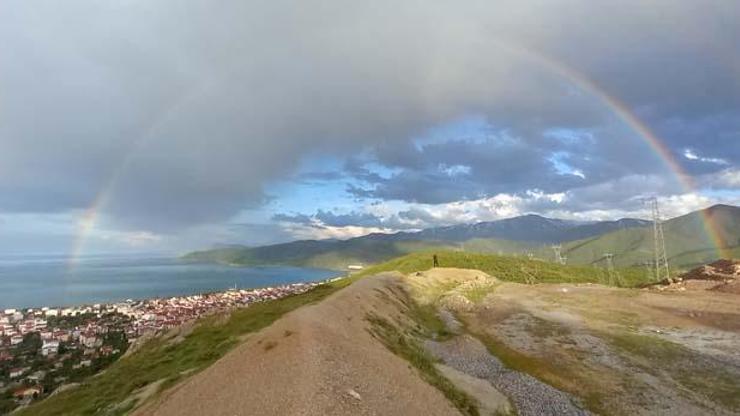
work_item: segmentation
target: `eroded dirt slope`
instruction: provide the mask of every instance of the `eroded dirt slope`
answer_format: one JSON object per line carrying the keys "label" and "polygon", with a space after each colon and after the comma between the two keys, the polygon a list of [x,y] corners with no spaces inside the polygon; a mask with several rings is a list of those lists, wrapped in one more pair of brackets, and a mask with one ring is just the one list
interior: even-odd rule
{"label": "eroded dirt slope", "polygon": [[459,415],[457,411],[439,391],[422,380],[417,372],[405,361],[392,353],[368,331],[370,325],[365,318],[369,313],[394,321],[401,319],[401,305],[388,295],[402,284],[400,275],[384,274],[359,281],[319,303],[294,311],[267,328],[253,335],[240,346],[207,369],[169,391],[156,401],[138,411],[137,415],[169,415],[176,416],[201,415]]}

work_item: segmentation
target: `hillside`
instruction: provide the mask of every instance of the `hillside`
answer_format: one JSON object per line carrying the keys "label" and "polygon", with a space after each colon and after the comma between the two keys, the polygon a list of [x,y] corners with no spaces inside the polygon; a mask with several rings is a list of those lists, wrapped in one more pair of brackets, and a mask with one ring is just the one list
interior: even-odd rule
{"label": "hillside", "polygon": [[[663,226],[669,263],[677,267],[688,267],[710,262],[717,259],[719,255],[713,244],[706,235],[704,217],[709,218],[720,232],[724,247],[723,254],[727,257],[740,257],[740,207],[717,205],[709,208],[665,221]],[[623,266],[638,266],[650,259],[653,251],[653,232],[651,227],[643,227],[620,230],[599,236],[566,244],[563,250],[569,261],[578,264],[594,264],[603,263],[604,253],[613,253],[615,264]]]}
{"label": "hillside", "polygon": [[[647,275],[641,267],[616,268],[619,277],[610,282],[610,278],[606,270],[590,266],[568,265],[563,265],[535,259],[529,259],[523,256],[508,256],[452,251],[435,252],[442,267],[480,270],[494,276],[503,281],[518,283],[597,283],[628,287],[633,287],[647,282]],[[407,274],[416,271],[423,271],[432,268],[432,252],[417,252],[376,265],[370,267],[357,274],[358,277],[366,276],[388,271],[397,271]]]}

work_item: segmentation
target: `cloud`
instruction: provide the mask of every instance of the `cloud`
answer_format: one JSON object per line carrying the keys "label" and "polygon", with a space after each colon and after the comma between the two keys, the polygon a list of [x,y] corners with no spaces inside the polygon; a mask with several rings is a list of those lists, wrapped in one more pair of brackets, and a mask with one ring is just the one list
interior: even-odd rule
{"label": "cloud", "polygon": [[[691,1],[628,2],[610,6],[591,1],[515,1],[425,4],[378,1],[361,5],[332,0],[319,6],[287,1],[259,2],[226,0],[217,7],[203,0],[104,2],[73,0],[62,3],[9,0],[0,14],[0,81],[3,88],[3,110],[0,114],[0,211],[58,213],[84,209],[100,201],[109,228],[131,232],[176,233],[185,228],[229,222],[244,208],[264,206],[271,182],[293,176],[303,158],[325,153],[350,160],[360,153],[371,155],[337,174],[313,175],[311,181],[352,177],[347,191],[359,198],[426,204],[481,201],[507,194],[520,199],[526,190],[569,195],[568,201],[604,195],[604,207],[616,199],[600,191],[632,175],[666,175],[666,170],[595,92],[584,88],[586,78],[629,108],[664,139],[676,157],[689,147],[695,155],[716,155],[701,163],[683,158],[694,175],[718,173],[740,158],[739,122],[740,86],[736,81],[738,32],[730,22],[740,20],[740,6],[734,2],[715,2],[711,7]],[[479,116],[491,126],[490,138],[480,141],[455,140],[415,145],[431,129],[471,115]],[[361,220],[372,228],[374,219],[325,214],[319,221],[340,224]],[[587,133],[588,139],[568,141],[546,135],[554,130]],[[550,159],[559,151],[571,174],[559,172]]]}
{"label": "cloud", "polygon": [[293,214],[288,214],[280,213],[273,215],[272,220],[279,222],[285,223],[305,225],[313,225],[319,227],[340,227],[351,226],[380,227],[382,226],[380,218],[368,212],[358,212],[354,211],[344,214],[335,213],[331,211],[318,210],[315,214],[309,215],[297,213]]}
{"label": "cloud", "polygon": [[700,177],[700,181],[703,185],[715,188],[733,190],[740,190],[740,168],[729,168],[715,174],[711,174]]}
{"label": "cloud", "polygon": [[684,149],[683,155],[687,160],[697,161],[719,165],[729,165],[729,161],[719,158],[712,158],[704,157],[697,155],[692,149]]}
{"label": "cloud", "polygon": [[272,219],[278,222],[282,222],[298,224],[310,224],[314,221],[314,217],[309,216],[304,214],[291,214],[280,213],[273,215]]}

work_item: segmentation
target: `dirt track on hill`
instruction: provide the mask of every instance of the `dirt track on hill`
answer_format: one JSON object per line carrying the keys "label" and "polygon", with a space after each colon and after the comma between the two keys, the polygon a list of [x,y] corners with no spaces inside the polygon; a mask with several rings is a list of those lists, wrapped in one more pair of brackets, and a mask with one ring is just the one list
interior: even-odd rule
{"label": "dirt track on hill", "polygon": [[393,321],[400,318],[400,305],[379,294],[401,286],[400,274],[384,274],[375,277],[363,279],[340,291],[318,304],[304,307],[287,315],[269,327],[251,336],[241,345],[205,370],[163,394],[161,398],[137,411],[138,416],[240,415],[460,415],[438,390],[423,381],[409,364],[389,351],[368,332],[369,324],[365,319],[368,311]]}

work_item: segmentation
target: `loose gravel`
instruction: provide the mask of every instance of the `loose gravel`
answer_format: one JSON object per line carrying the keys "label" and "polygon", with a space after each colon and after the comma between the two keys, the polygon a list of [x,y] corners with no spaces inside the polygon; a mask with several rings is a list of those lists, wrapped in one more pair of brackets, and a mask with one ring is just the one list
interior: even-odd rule
{"label": "loose gravel", "polygon": [[[435,357],[451,367],[472,376],[489,381],[494,387],[507,396],[516,408],[518,415],[524,416],[575,415],[573,416],[591,415],[591,413],[579,407],[574,397],[538,380],[530,375],[509,369],[497,358],[489,353],[485,346],[478,340],[468,335],[459,335],[450,340],[441,342],[430,340],[425,342],[425,349]],[[449,320],[449,316],[445,316],[445,321]]]}

